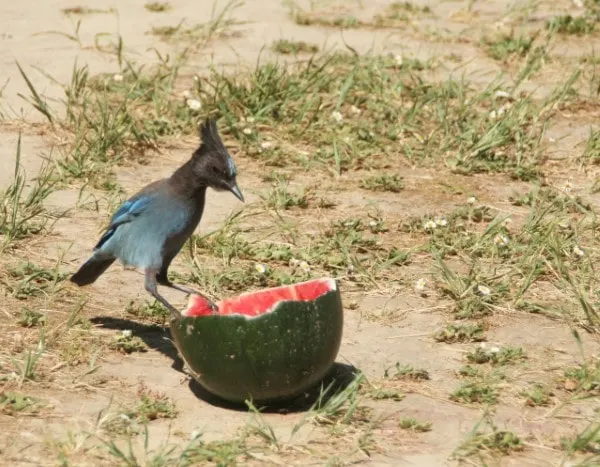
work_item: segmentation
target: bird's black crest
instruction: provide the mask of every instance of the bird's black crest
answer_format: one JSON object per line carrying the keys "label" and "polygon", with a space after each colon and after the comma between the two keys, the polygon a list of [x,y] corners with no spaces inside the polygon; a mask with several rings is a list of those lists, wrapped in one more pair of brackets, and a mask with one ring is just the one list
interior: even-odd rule
{"label": "bird's black crest", "polygon": [[204,121],[200,127],[199,131],[200,135],[201,143],[200,147],[197,152],[203,152],[203,150],[220,150],[225,151],[225,148],[219,134],[215,118],[209,118]]}

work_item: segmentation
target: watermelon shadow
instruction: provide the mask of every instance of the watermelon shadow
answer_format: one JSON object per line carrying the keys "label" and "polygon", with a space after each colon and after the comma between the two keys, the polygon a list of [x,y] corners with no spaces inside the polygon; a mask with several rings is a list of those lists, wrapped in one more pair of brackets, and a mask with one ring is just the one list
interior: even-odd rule
{"label": "watermelon shadow", "polygon": [[[312,388],[297,397],[270,403],[269,405],[260,404],[261,412],[266,413],[295,413],[309,410],[321,396],[321,405],[325,403],[331,398],[351,384],[359,370],[351,365],[335,362],[326,376]],[[164,327],[157,325],[149,325],[130,320],[104,316],[89,319],[92,323],[106,329],[119,330],[131,330],[134,336],[138,337],[150,348],[159,352],[173,360],[171,367],[178,372],[186,374],[184,370],[184,363],[171,339],[171,334],[168,327]],[[194,379],[192,378],[189,383],[190,390],[197,398],[211,405],[226,409],[237,411],[248,411],[248,407],[244,404],[238,404],[227,401],[209,392]],[[326,388],[330,388],[326,393],[321,395]]]}
{"label": "watermelon shadow", "polygon": [[[282,414],[304,412],[310,410],[319,399],[321,404],[325,404],[330,399],[350,385],[355,379],[356,375],[359,371],[357,368],[351,365],[335,362],[326,376],[319,382],[299,396],[268,403],[254,404],[260,409],[261,413],[277,413]],[[248,412],[248,406],[242,403],[235,403],[227,401],[208,391],[194,379],[190,379],[189,387],[192,392],[199,399],[214,406],[230,410]]]}

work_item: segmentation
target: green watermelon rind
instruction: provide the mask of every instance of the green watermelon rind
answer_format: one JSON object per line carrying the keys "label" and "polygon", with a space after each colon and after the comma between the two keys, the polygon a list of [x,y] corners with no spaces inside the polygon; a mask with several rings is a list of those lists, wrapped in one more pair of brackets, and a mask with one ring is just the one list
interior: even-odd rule
{"label": "green watermelon rind", "polygon": [[343,326],[343,311],[340,292],[335,281],[331,279],[331,290],[312,301],[282,301],[277,303],[270,312],[251,318],[235,314],[222,316],[182,317],[171,322],[171,332],[176,346],[195,379],[208,391],[223,399],[240,404],[248,399],[261,403],[294,397],[311,388],[323,378],[331,368],[337,356],[341,342]]}

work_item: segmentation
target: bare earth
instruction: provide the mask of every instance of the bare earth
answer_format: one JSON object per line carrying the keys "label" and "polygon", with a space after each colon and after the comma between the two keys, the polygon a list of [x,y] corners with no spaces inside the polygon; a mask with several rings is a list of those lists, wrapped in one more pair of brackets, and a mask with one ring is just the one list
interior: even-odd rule
{"label": "bare earth", "polygon": [[[344,465],[349,463],[402,466],[473,465],[538,466],[576,465],[591,452],[568,453],[560,440],[574,437],[597,419],[597,389],[578,402],[565,386],[563,371],[595,357],[599,350],[598,334],[577,319],[556,319],[503,304],[479,321],[485,328],[486,347],[522,348],[528,358],[511,365],[496,383],[501,393],[496,404],[470,403],[449,397],[465,380],[456,373],[479,342],[438,343],[431,336],[454,320],[452,299],[436,288],[435,263],[426,251],[419,251],[387,281],[379,277],[375,285],[361,286],[342,280],[342,295],[346,306],[344,335],[338,361],[363,371],[367,381],[359,393],[361,407],[372,408],[367,418],[346,425],[307,423],[292,436],[292,428],[305,417],[306,411],[257,415],[213,401],[186,373],[169,340],[168,329],[128,314],[127,306],[148,303],[141,273],[114,266],[92,286],[80,290],[63,280],[51,290],[23,298],[14,296],[18,280],[9,271],[26,262],[71,274],[89,254],[109,216],[120,201],[149,182],[168,175],[190,155],[198,140],[190,127],[181,137],[165,139],[158,151],[148,150],[143,162],[125,161],[115,166],[114,190],[65,177],[43,204],[52,219],[43,232],[18,241],[3,251],[0,290],[0,391],[23,394],[41,401],[37,411],[0,410],[0,465],[184,465],[177,454],[165,454],[165,445],[180,453],[194,433],[202,433],[202,442],[230,441],[261,420],[272,427],[278,442],[269,442],[252,432],[242,452],[218,465]],[[62,130],[52,130],[46,119],[27,102],[31,93],[16,64],[17,59],[36,89],[58,113],[75,64],[88,66],[90,75],[121,73],[115,54],[100,46],[121,35],[124,56],[140,65],[157,63],[157,52],[174,55],[186,45],[185,40],[168,42],[148,33],[153,27],[209,23],[213,6],[209,1],[172,0],[167,12],[149,12],[143,0],[115,2],[100,0],[79,5],[62,0],[44,1],[22,0],[0,4],[0,81],[1,91],[0,189],[13,181],[18,136],[22,134],[21,165],[30,181],[46,160],[58,160],[69,136]],[[546,21],[558,14],[579,12],[569,1],[516,2],[510,9],[505,1],[413,1],[413,5],[429,5],[433,14],[414,15],[410,26],[342,28],[320,24],[300,25],[291,18],[289,6],[278,0],[246,1],[230,13],[236,23],[191,54],[178,79],[178,90],[188,89],[196,74],[204,76],[212,64],[225,73],[250,69],[260,60],[292,61],[292,55],[280,56],[268,48],[275,40],[286,39],[317,44],[322,51],[354,49],[358,54],[399,55],[424,61],[439,58],[444,64],[422,73],[433,81],[464,77],[475,87],[485,88],[503,69],[514,75],[517,65],[492,59],[479,44],[482,33],[509,26],[520,15],[529,15],[525,30],[543,30]],[[376,213],[394,227],[416,216],[448,214],[472,196],[499,215],[512,215],[514,227],[524,223],[530,207],[513,205],[508,197],[529,192],[534,182],[515,180],[503,173],[458,174],[442,164],[436,167],[415,164],[397,147],[395,169],[404,178],[401,192],[358,189],[362,171],[335,177],[329,173],[299,172],[290,186],[311,186],[313,196],[336,200],[333,210],[293,208],[285,214],[311,230],[310,216],[341,219]],[[600,198],[591,188],[598,176],[598,164],[582,170],[576,161],[600,115],[597,101],[584,109],[568,109],[553,118],[543,136],[545,183],[557,187],[570,180],[577,193],[597,210]],[[226,217],[241,209],[260,209],[271,187],[262,159],[249,155],[230,135],[226,138],[238,165],[239,181],[247,201],[243,207],[231,194],[211,192],[198,235],[221,229]],[[518,89],[541,99],[566,80],[580,59],[600,47],[599,35],[555,37],[545,65]],[[102,418],[126,412],[138,404],[140,383],[174,402],[178,415],[148,421],[148,446],[144,447],[143,432],[130,437],[136,460],[129,463],[110,452],[110,439],[126,452],[128,435],[108,430]],[[497,429],[513,432],[523,443],[503,456],[484,447],[475,456],[452,456],[488,413]],[[355,2],[320,2],[314,9],[338,12],[366,21],[393,3],[388,1]],[[123,354],[108,344],[129,328],[147,344],[147,351]],[[419,381],[385,378],[386,369],[393,375],[397,362],[427,371],[430,379]],[[522,392],[536,382],[552,389],[549,404],[527,404]],[[35,378],[22,377],[23,358],[44,339]],[[46,324],[29,327],[18,325],[25,307],[46,314]],[[431,423],[431,430],[422,432],[399,428],[400,420],[409,418]],[[193,265],[187,250],[176,259],[173,270],[185,276]],[[415,235],[397,230],[392,240],[398,248],[411,248]],[[67,15],[61,10],[77,6],[114,11]],[[428,278],[429,294],[418,294],[413,286],[420,277]],[[551,301],[556,290],[539,285],[535,293]],[[377,390],[393,391],[402,397],[376,397]],[[165,294],[183,307],[186,298],[169,292]],[[598,244],[590,243],[584,251],[599,254]],[[207,457],[197,464],[218,464],[220,459]],[[581,336],[583,356],[572,329]]]}

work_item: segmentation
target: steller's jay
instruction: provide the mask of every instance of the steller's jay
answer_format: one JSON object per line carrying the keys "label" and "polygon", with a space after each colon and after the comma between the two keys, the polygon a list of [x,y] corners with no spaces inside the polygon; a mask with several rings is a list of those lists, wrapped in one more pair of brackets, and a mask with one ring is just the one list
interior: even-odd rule
{"label": "steller's jay", "polygon": [[237,184],[235,166],[231,156],[222,143],[215,120],[211,118],[205,121],[200,128],[201,143],[190,159],[168,178],[153,182],[123,203],[112,217],[110,224],[94,249],[94,253],[69,280],[81,287],[94,282],[118,258],[125,266],[132,266],[145,270],[145,289],[177,318],[181,314],[159,294],[157,288],[158,284],[189,294],[203,295],[191,289],[171,282],[167,275],[169,265],[199,224],[203,213],[207,186],[219,191],[228,190],[243,202],[244,198]]}

